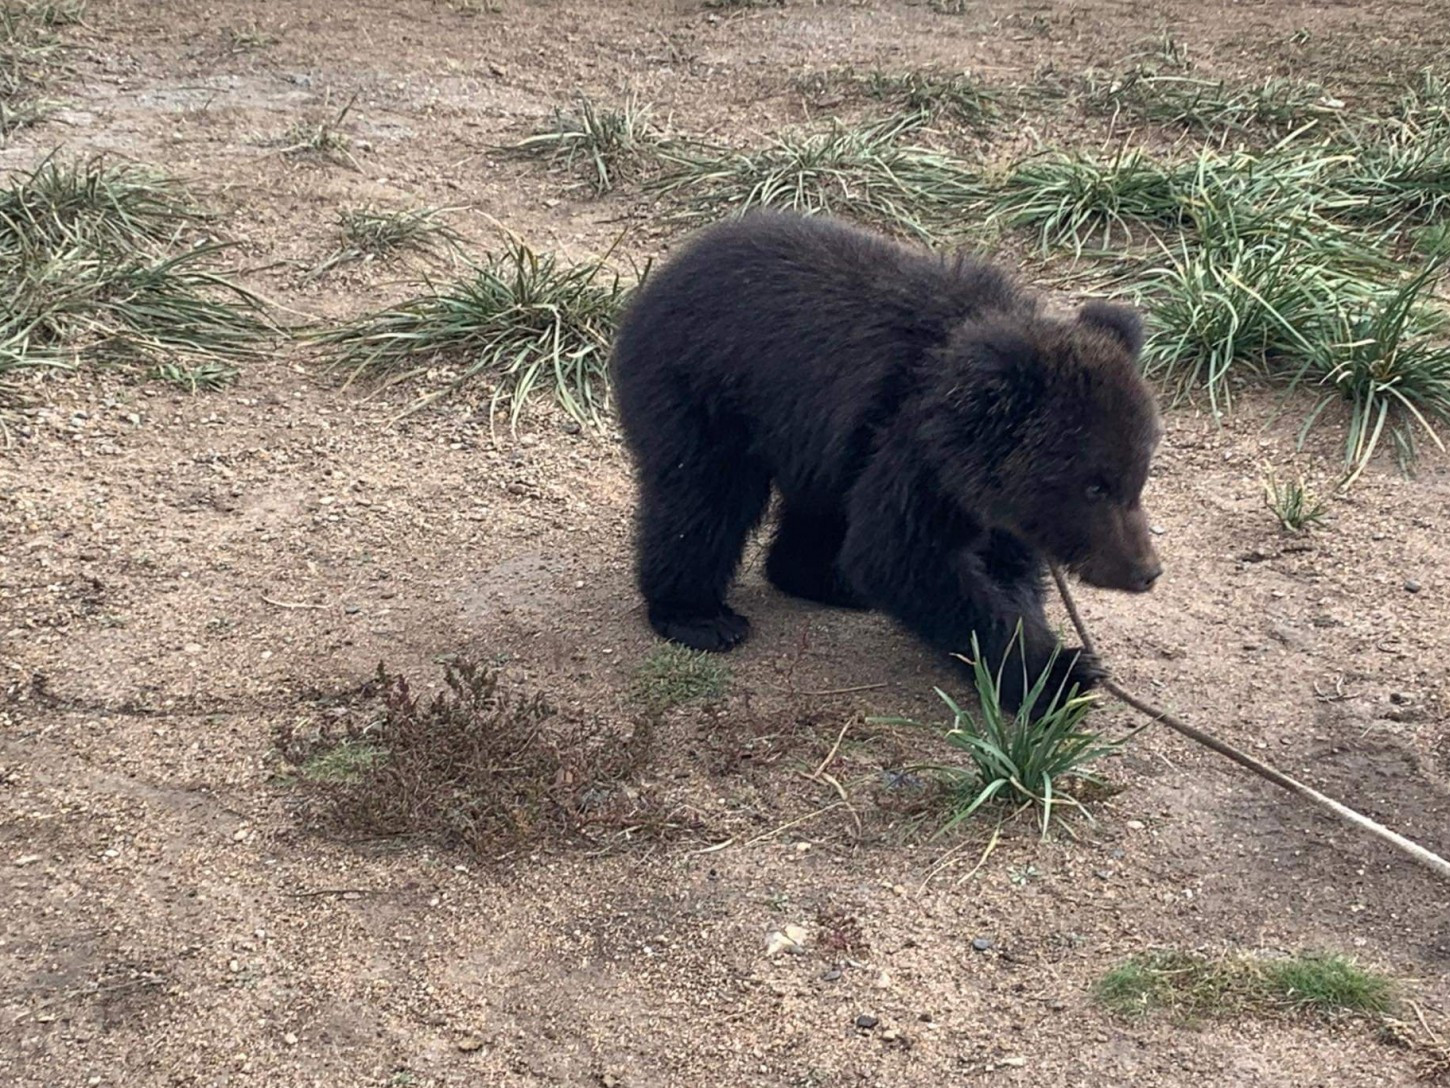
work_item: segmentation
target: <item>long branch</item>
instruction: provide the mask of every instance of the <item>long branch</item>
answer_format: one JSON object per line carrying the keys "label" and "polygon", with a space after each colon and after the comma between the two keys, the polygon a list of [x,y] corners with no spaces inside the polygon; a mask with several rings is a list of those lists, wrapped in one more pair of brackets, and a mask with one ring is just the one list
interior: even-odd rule
{"label": "long branch", "polygon": [[[1450,862],[1440,856],[1371,819],[1289,776],[1249,754],[1184,722],[1168,712],[1141,699],[1126,690],[1109,677],[1102,684],[1103,689],[1133,709],[1239,764],[1247,769],[1390,844],[1444,878],[1450,879]],[[1096,655],[1092,639],[1078,611],[1065,579],[1060,570],[1053,565],[1052,574],[1067,612],[1085,650]]]}

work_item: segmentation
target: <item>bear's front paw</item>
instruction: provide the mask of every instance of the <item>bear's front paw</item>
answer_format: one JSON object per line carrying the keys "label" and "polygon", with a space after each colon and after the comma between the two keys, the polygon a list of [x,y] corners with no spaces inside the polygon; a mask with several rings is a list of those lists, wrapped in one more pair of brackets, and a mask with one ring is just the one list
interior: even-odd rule
{"label": "bear's front paw", "polygon": [[650,623],[657,633],[666,639],[693,649],[711,652],[727,652],[746,640],[750,630],[749,620],[727,607],[712,615],[702,616],[686,616],[651,612]]}
{"label": "bear's front paw", "polygon": [[1108,672],[1096,655],[1089,651],[1079,648],[1064,648],[1059,657],[1059,661],[1068,663],[1067,677],[1064,692],[1076,686],[1080,694],[1091,690],[1108,677]]}
{"label": "bear's front paw", "polygon": [[[1026,681],[1030,688],[1043,676],[1042,668],[1047,670],[1033,708],[1034,716],[1041,714],[1056,702],[1066,700],[1074,690],[1080,695],[1092,691],[1108,674],[1094,654],[1076,647],[1062,647],[1048,670],[1046,664],[1036,672],[1029,671]],[[1020,709],[1020,702],[1025,696],[1025,687],[1021,694],[1014,692],[1012,710]]]}

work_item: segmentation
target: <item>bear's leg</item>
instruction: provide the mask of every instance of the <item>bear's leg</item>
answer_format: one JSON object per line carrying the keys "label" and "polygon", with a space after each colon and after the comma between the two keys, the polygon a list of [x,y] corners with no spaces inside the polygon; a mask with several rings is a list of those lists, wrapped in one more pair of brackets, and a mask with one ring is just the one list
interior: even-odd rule
{"label": "bear's leg", "polygon": [[729,650],[744,640],[749,632],[749,621],[723,603],[748,535],[761,518],[769,496],[770,476],[763,468],[729,451],[722,457],[723,444],[710,452],[707,441],[697,439],[696,448],[661,471],[643,475],[638,542],[638,577],[651,625],[660,636],[694,649],[717,652]]}
{"label": "bear's leg", "polygon": [[846,531],[846,518],[838,511],[819,513],[786,503],[766,563],[766,577],[776,588],[789,595],[830,606],[859,609],[868,607],[859,595],[852,590],[839,573],[837,562]]}

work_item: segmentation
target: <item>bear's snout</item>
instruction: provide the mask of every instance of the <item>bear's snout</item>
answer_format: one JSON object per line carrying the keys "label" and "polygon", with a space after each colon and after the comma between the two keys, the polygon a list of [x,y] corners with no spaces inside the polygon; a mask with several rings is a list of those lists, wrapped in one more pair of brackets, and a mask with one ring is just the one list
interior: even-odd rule
{"label": "bear's snout", "polygon": [[1088,560],[1079,566],[1079,576],[1087,583],[1096,587],[1134,593],[1145,593],[1150,591],[1163,572],[1162,564],[1152,544],[1146,516],[1139,506],[1126,510],[1117,510],[1099,522],[1095,542]]}

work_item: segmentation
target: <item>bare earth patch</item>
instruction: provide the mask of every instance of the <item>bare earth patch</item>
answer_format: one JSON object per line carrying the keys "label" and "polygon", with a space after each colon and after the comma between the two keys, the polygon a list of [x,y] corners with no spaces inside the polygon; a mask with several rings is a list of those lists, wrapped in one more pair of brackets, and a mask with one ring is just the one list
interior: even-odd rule
{"label": "bare earth patch", "polygon": [[[1032,822],[968,821],[960,835],[931,841],[911,764],[948,756],[929,733],[869,724],[874,715],[942,720],[932,687],[955,679],[881,617],[814,609],[771,593],[753,562],[732,598],[756,628],[725,674],[683,684],[690,697],[640,698],[640,670],[657,648],[636,605],[629,562],[631,476],[613,432],[581,428],[543,397],[491,437],[485,392],[396,419],[418,390],[344,388],[289,340],[214,393],[101,372],[36,383],[0,457],[0,1067],[11,1085],[905,1086],[950,1084],[1378,1086],[1412,1084],[1430,1066],[1357,1020],[1119,1018],[1093,998],[1103,973],[1145,950],[1334,950],[1408,981],[1429,1028],[1449,1035],[1450,889],[1170,733],[1147,731],[1100,768],[1119,791],[1091,805],[1098,821],[1042,843]],[[882,0],[707,7],[693,0],[592,4],[387,0],[361,5],[95,1],[67,28],[59,112],[0,141],[0,168],[30,171],[55,147],[166,167],[223,214],[211,230],[237,244],[243,282],[288,323],[338,321],[408,297],[407,278],[451,259],[446,252],[347,261],[313,274],[337,249],[340,210],[442,207],[468,253],[500,249],[500,223],[537,249],[625,268],[663,252],[676,231],[625,185],[598,198],[572,174],[507,151],[583,92],[614,103],[635,92],[657,122],[744,147],[817,112],[799,78],[825,68],[968,69],[991,85],[1046,85],[1169,33],[1218,77],[1300,75],[1361,97],[1446,55],[1447,5],[1007,4],[934,5]],[[1428,445],[1414,480],[1381,457],[1308,533],[1288,534],[1264,504],[1263,464],[1287,465],[1302,416],[1245,393],[1224,426],[1188,406],[1175,410],[1147,499],[1168,573],[1147,599],[1080,592],[1086,619],[1124,683],[1438,851],[1449,854],[1450,464]],[[619,823],[481,859],[429,834],[377,838],[320,831],[275,740],[348,715],[380,661],[426,696],[440,685],[439,657],[461,653],[496,667],[511,690],[541,692],[564,719],[631,730],[654,711],[649,758],[618,777],[676,829],[662,836]],[[1034,125],[996,124],[1002,156],[1108,124],[1048,110]],[[284,134],[335,122],[348,154],[285,154]],[[1327,432],[1305,462],[1330,480],[1340,440]],[[804,951],[767,956],[767,933],[803,929]],[[1113,733],[1131,724],[1116,707],[1097,717]]]}

